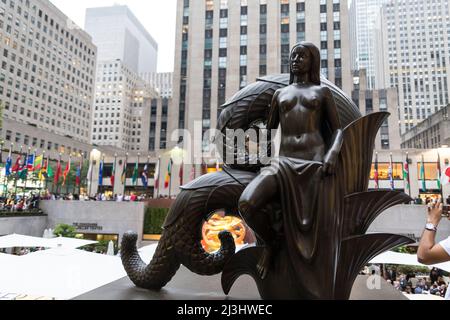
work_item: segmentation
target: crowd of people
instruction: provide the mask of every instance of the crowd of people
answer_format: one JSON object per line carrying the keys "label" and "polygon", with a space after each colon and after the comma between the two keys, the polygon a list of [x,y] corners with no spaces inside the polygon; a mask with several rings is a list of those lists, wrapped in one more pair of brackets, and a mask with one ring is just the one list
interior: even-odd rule
{"label": "crowd of people", "polygon": [[[418,197],[416,197],[413,202],[414,204],[421,205],[429,205],[430,203],[437,202],[441,202],[442,199],[442,198],[443,197],[439,196],[436,198],[434,198],[429,196],[424,198]],[[444,200],[446,201],[442,201],[444,204],[449,205],[450,205],[450,195]]]}
{"label": "crowd of people", "polygon": [[443,275],[441,270],[433,268],[429,275],[422,275],[422,276],[414,274],[402,274],[397,277],[388,278],[387,281],[391,283],[397,290],[404,292],[407,294],[427,294],[436,295],[445,298],[449,283],[445,279]]}
{"label": "crowd of people", "polygon": [[40,196],[32,193],[32,194],[28,196],[18,195],[13,195],[6,197],[0,198],[0,211],[16,212],[33,211],[39,210],[39,204]]}
{"label": "crowd of people", "polygon": [[428,275],[428,273],[416,273],[412,272],[407,274],[398,272],[394,267],[383,271],[378,265],[373,265],[369,268],[366,267],[365,274],[377,275],[383,278],[396,289],[406,294],[427,294],[436,295],[444,298],[448,289],[450,278],[445,276],[443,271],[433,267]]}

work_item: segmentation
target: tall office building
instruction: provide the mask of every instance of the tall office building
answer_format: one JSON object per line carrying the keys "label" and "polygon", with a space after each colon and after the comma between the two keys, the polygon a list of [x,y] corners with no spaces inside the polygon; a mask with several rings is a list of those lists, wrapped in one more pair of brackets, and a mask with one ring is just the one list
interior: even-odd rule
{"label": "tall office building", "polygon": [[1,0],[0,5],[0,52],[1,56],[0,79],[0,103],[4,105],[3,118],[2,138],[6,140],[6,145],[13,142],[17,151],[20,145],[41,151],[46,150],[51,156],[60,153],[87,153],[90,149],[91,118],[94,89],[97,50],[90,36],[75,25],[58,9],[47,0]]}
{"label": "tall office building", "polygon": [[352,94],[352,99],[359,108],[362,114],[365,115],[375,112],[389,112],[390,116],[382,125],[375,141],[375,150],[400,150],[401,140],[399,131],[397,128],[398,118],[397,114],[398,106],[398,97],[396,88],[391,88],[375,90],[368,89],[368,81],[366,69],[362,69],[354,72],[354,88]]}
{"label": "tall office building", "polygon": [[152,99],[158,97],[157,92],[146,83],[131,70],[121,60],[113,60],[111,61],[101,61],[98,63],[96,87],[96,96],[94,106],[92,133],[92,143],[101,146],[112,146],[129,151],[148,151],[151,104]]}
{"label": "tall office building", "polygon": [[110,7],[88,8],[86,11],[85,30],[92,36],[94,42],[98,48],[98,60],[110,61],[118,59],[122,61],[135,73],[156,72],[157,66],[157,59],[158,45],[156,42],[127,6],[114,5]]}
{"label": "tall office building", "polygon": [[170,116],[179,120],[172,129],[179,127],[193,130],[194,122],[201,122],[204,131],[215,128],[221,105],[241,88],[255,81],[257,77],[272,74],[288,73],[290,49],[297,43],[305,40],[312,42],[320,48],[322,67],[322,73],[345,90],[350,96],[352,87],[350,65],[348,10],[347,0],[217,0],[178,0],[174,85],[174,111]]}
{"label": "tall office building", "polygon": [[376,57],[377,52],[380,48],[376,47],[379,22],[382,4],[387,2],[387,0],[353,0],[350,7],[349,13],[350,29],[352,69],[357,70],[365,69],[367,72],[367,89],[378,89],[382,87],[377,81],[376,76],[377,64]]}
{"label": "tall office building", "polygon": [[173,94],[173,72],[165,72],[163,73],[141,73],[141,77],[159,92],[160,96],[164,98],[172,98]]}
{"label": "tall office building", "polygon": [[168,112],[168,99],[161,99],[159,92],[142,76],[156,72],[157,56],[158,45],[137,19],[127,6],[116,6],[111,7],[89,8],[86,12],[86,31],[91,34],[94,42],[98,48],[98,61],[95,104],[94,109],[92,132],[92,143],[101,146],[113,146],[122,150],[140,152],[159,151],[159,147],[165,147],[167,132],[167,116],[163,115]]}
{"label": "tall office building", "polygon": [[399,96],[399,110],[400,118],[399,125],[403,134],[442,108],[448,105],[449,101],[450,51],[449,14],[450,1],[446,0],[423,1],[413,0],[407,1],[390,1],[383,6],[381,22],[383,26],[383,43],[387,50],[383,50],[385,55],[383,60],[387,62],[384,70],[386,87],[397,87]]}

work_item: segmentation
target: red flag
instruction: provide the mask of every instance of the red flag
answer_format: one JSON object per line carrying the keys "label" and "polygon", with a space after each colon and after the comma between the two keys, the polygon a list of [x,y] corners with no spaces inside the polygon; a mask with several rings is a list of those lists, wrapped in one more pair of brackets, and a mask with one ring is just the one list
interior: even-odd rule
{"label": "red flag", "polygon": [[62,185],[64,186],[66,182],[67,176],[70,171],[70,158],[69,161],[67,164],[63,174],[63,181]]}
{"label": "red flag", "polygon": [[60,177],[62,172],[61,161],[58,161],[56,173],[54,179],[54,184],[56,184],[56,186],[59,182]]}
{"label": "red flag", "polygon": [[21,156],[19,155],[14,166],[12,168],[12,172],[18,172],[20,170],[21,166]]}
{"label": "red flag", "polygon": [[183,161],[180,167],[179,175],[180,181],[180,186],[184,185],[183,184],[184,172],[184,163]]}

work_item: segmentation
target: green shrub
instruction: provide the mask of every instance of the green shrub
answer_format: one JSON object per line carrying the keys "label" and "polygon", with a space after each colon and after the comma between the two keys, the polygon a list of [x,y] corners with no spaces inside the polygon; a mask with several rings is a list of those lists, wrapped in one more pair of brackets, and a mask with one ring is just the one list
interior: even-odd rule
{"label": "green shrub", "polygon": [[77,233],[76,231],[77,231],[76,227],[70,225],[64,224],[60,224],[56,226],[53,232],[54,235],[58,237],[60,236],[68,238],[75,238]]}
{"label": "green shrub", "polygon": [[158,235],[162,234],[162,227],[169,211],[169,209],[167,208],[146,208],[145,212],[144,223],[144,234],[154,234]]}

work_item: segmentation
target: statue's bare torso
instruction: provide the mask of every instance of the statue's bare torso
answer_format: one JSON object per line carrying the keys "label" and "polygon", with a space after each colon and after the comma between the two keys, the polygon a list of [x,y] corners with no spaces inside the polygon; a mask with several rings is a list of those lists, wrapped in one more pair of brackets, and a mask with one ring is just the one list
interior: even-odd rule
{"label": "statue's bare torso", "polygon": [[323,91],[329,89],[314,85],[291,85],[278,91],[274,103],[278,104],[279,120],[282,132],[281,137],[280,155],[288,157],[312,161],[323,161],[325,154],[326,148],[321,129],[321,123],[323,120],[323,95]]}

